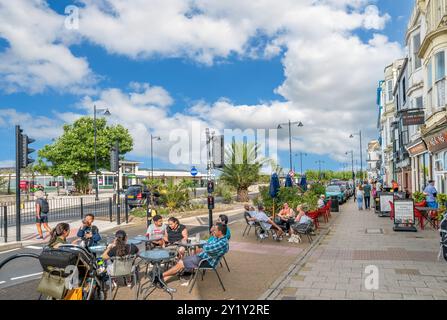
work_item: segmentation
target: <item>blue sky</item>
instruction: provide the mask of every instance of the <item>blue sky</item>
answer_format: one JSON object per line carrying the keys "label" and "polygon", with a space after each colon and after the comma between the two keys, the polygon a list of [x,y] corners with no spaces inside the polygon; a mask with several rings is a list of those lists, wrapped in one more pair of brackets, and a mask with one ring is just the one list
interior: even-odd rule
{"label": "blue sky", "polygon": [[[37,93],[33,93],[25,88],[13,93],[0,89],[0,114],[7,109],[13,109],[19,114],[27,114],[33,118],[43,117],[51,119],[55,117],[54,112],[70,112],[86,114],[86,110],[78,107],[80,101],[87,95],[93,100],[98,99],[102,90],[113,88],[129,93],[129,84],[133,82],[144,83],[163,88],[174,101],[167,112],[167,117],[182,113],[200,102],[211,106],[223,98],[228,99],[234,107],[245,105],[251,106],[274,101],[278,103],[287,103],[293,94],[282,94],[276,89],[292,78],[285,71],[286,60],[284,55],[287,50],[282,47],[280,53],[272,57],[252,57],[247,54],[229,54],[224,57],[217,56],[212,65],[193,59],[189,56],[155,55],[136,59],[124,53],[114,53],[107,44],[99,45],[94,40],[76,41],[67,46],[74,58],[85,57],[89,68],[99,79],[94,86],[98,94],[71,93],[67,90],[49,86]],[[381,0],[370,2],[377,5],[381,14],[388,13],[391,17],[382,31],[358,28],[351,32],[366,43],[377,33],[387,36],[390,42],[398,42],[402,44],[406,27],[413,3],[411,0]],[[347,157],[345,161],[338,157],[336,161],[330,151],[326,154],[317,154],[307,149],[301,149],[294,143],[293,152],[305,151],[309,155],[303,159],[305,169],[319,167],[314,161],[321,160],[325,161],[323,168],[338,170],[341,162],[349,162]],[[0,141],[0,164],[14,159],[14,123],[0,124],[0,134],[4,137]],[[74,2],[65,0],[49,1],[50,9],[59,15],[63,15],[65,7]],[[0,55],[8,50],[10,39],[0,30]],[[127,156],[132,159],[142,161],[144,166],[150,166],[149,157],[140,152]],[[154,161],[155,167],[173,167],[165,157],[159,155]],[[288,168],[288,149],[279,151],[280,164]],[[346,149],[358,150],[358,140],[347,140]],[[52,140],[41,137],[34,145],[38,149]],[[371,100],[375,98],[375,92],[371,90]],[[147,127],[151,129],[151,123],[146,123]],[[26,129],[30,124],[22,124]],[[298,171],[300,166],[294,161]],[[317,111],[314,118],[318,118]]]}

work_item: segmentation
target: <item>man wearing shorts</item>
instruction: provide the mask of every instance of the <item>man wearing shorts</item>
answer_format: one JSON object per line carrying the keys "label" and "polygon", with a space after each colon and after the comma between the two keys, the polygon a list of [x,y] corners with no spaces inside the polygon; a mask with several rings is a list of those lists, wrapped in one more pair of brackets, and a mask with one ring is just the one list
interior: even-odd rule
{"label": "man wearing shorts", "polygon": [[174,276],[183,270],[191,270],[195,269],[199,267],[200,261],[208,259],[200,265],[203,267],[214,267],[218,264],[221,257],[228,252],[229,248],[228,240],[226,236],[227,230],[227,226],[223,224],[219,223],[213,229],[213,233],[214,239],[205,244],[202,249],[196,250],[196,255],[186,257],[181,260],[173,267],[167,271],[163,273],[163,279],[166,281],[173,276]]}
{"label": "man wearing shorts", "polygon": [[46,199],[45,198],[45,193],[41,190],[40,190],[35,193],[36,201],[36,225],[38,233],[38,235],[36,239],[40,240],[44,239],[41,225],[43,224],[44,227],[48,234],[50,234],[51,230],[51,229],[48,224],[48,210],[43,210],[44,207],[44,209],[48,209],[48,203]]}

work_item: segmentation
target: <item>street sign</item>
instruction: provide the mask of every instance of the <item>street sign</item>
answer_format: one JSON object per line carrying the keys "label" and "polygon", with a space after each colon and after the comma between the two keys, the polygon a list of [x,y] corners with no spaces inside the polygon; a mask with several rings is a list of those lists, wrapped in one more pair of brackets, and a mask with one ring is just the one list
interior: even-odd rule
{"label": "street sign", "polygon": [[380,212],[379,216],[382,217],[388,217],[390,216],[391,208],[390,202],[393,202],[394,200],[394,193],[386,192],[379,192],[378,195],[379,195],[380,203]]}
{"label": "street sign", "polygon": [[192,167],[190,172],[193,177],[194,177],[198,174],[198,170],[194,167]]}

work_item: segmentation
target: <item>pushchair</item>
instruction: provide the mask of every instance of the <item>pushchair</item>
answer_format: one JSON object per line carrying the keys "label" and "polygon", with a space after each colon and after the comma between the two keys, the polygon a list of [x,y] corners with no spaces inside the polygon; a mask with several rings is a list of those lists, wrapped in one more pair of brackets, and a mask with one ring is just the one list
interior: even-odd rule
{"label": "pushchair", "polygon": [[65,244],[67,245],[61,245],[58,249],[44,248],[41,254],[27,253],[16,254],[6,259],[0,263],[0,269],[12,260],[28,257],[38,259],[43,271],[42,277],[39,282],[37,290],[40,294],[38,299],[53,300],[105,300],[105,281],[98,270],[96,258],[88,249],[75,245]]}

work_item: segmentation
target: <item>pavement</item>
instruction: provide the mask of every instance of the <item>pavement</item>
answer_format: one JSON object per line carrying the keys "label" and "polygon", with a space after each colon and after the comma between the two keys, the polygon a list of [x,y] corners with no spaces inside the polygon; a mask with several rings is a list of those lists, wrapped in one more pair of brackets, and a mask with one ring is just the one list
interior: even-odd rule
{"label": "pavement", "polygon": [[304,256],[299,256],[285,273],[259,298],[281,300],[412,300],[447,300],[447,261],[438,260],[439,246],[439,232],[429,227],[416,233],[396,232],[392,230],[393,224],[390,218],[380,218],[371,210],[358,211],[354,203],[348,202],[342,208],[327,231]]}

